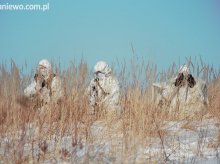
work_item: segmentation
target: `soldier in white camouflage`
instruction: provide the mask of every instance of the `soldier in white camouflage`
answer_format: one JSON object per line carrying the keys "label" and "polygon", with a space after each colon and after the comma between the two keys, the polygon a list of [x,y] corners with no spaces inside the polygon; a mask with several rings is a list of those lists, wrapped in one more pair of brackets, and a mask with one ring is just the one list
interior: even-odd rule
{"label": "soldier in white camouflage", "polygon": [[102,61],[98,61],[94,68],[94,75],[92,80],[91,81],[87,91],[89,95],[89,101],[91,109],[90,108],[90,113],[94,114],[96,110],[96,109],[101,107],[108,112],[112,113],[120,114],[121,110],[119,103],[120,92],[119,91],[119,83],[115,76],[112,75],[112,71],[110,67],[108,66],[106,62]]}
{"label": "soldier in white camouflage", "polygon": [[64,94],[64,91],[60,77],[57,76],[53,73],[51,65],[46,59],[44,59],[40,61],[37,67],[35,77],[34,75],[34,80],[24,91],[24,95],[28,98],[32,100],[34,100],[38,102],[38,105],[43,106],[46,104],[53,102],[56,103],[63,98]]}
{"label": "soldier in white camouflage", "polygon": [[173,111],[179,110],[179,111],[183,117],[191,115],[193,113],[200,112],[207,108],[208,102],[208,91],[206,82],[202,80],[199,78],[194,78],[192,74],[190,73],[190,69],[186,65],[182,65],[179,70],[178,73],[177,77],[171,79],[167,82],[155,83],[153,83],[152,92],[153,90],[152,94],[153,100],[159,108],[163,109],[168,110],[173,113],[176,113]]}

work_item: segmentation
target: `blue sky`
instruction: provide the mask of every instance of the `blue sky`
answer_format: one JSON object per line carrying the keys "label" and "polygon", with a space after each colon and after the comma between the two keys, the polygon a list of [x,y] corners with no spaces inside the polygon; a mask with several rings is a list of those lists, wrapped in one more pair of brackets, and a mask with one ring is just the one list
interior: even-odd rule
{"label": "blue sky", "polygon": [[[50,3],[50,10],[45,12],[39,11],[0,11],[0,60],[9,62],[11,58],[20,65],[24,64],[25,59],[30,67],[34,67],[40,59],[45,58],[56,62],[60,61],[63,67],[69,64],[69,61],[78,60],[83,56],[90,66],[94,65],[99,60],[104,60],[110,63],[116,60],[130,59],[132,55],[131,43],[135,50],[135,54],[153,63],[157,63],[159,68],[166,68],[173,62],[184,62],[186,56],[197,57],[201,56],[206,62],[219,68],[220,64],[219,60],[220,54],[220,3],[216,0],[187,0],[181,1],[171,0],[167,1],[161,0],[132,0],[113,0],[109,1],[101,0],[84,0],[80,1],[72,0],[43,0],[35,1],[31,0],[27,3],[37,3],[41,4]],[[1,0],[0,4],[10,3],[15,4],[23,3],[28,4],[24,1],[17,1]]]}

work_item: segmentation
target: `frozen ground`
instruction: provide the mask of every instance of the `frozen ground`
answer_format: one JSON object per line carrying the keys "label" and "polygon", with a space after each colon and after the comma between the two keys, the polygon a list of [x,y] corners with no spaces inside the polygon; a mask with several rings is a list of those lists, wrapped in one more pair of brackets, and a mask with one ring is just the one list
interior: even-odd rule
{"label": "frozen ground", "polygon": [[[54,135],[45,135],[45,137],[39,137],[40,132],[38,128],[32,125],[28,125],[24,134],[21,130],[15,133],[9,133],[5,135],[1,134],[0,147],[0,161],[13,161],[13,156],[17,158],[21,157],[26,158],[29,162],[36,159],[42,163],[105,163],[119,163],[123,162],[128,163],[147,163],[151,161],[162,163],[165,161],[169,163],[220,163],[220,149],[218,137],[220,133],[220,127],[219,120],[215,119],[206,119],[202,121],[194,121],[188,124],[186,121],[166,122],[160,130],[162,133],[156,137],[146,138],[146,142],[144,144],[139,142],[138,138],[129,140],[131,139],[125,137],[126,134],[123,134],[123,129],[122,122],[118,121],[110,125],[102,121],[96,121],[91,125],[89,133],[89,139],[83,132],[77,139],[68,134],[61,135],[59,129]],[[79,124],[78,127],[83,128],[84,124]],[[42,130],[46,131],[48,130],[45,126]]]}
{"label": "frozen ground", "polygon": [[144,153],[147,158],[152,158],[156,160],[162,155],[168,162],[176,162],[183,161],[187,163],[211,163],[215,162],[219,163],[220,161],[219,157],[220,153],[220,148],[218,144],[219,127],[218,120],[212,119],[209,119],[201,121],[195,121],[188,125],[187,122],[167,122],[164,127],[165,132],[163,139],[157,138],[152,139],[152,140],[148,147],[144,149]]}

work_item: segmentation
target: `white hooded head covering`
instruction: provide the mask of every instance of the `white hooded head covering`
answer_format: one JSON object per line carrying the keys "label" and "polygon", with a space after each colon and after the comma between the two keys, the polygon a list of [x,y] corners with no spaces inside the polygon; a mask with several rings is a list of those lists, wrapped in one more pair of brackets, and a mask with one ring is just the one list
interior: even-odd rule
{"label": "white hooded head covering", "polygon": [[102,61],[101,61],[97,62],[97,63],[94,67],[94,74],[98,76],[101,76],[101,74],[105,76],[106,77],[110,76],[111,74],[112,69],[111,71],[111,69],[106,62]]}
{"label": "white hooded head covering", "polygon": [[190,74],[190,71],[189,66],[188,68],[185,64],[181,66],[178,72],[179,73],[183,73],[184,76],[186,76]]}
{"label": "white hooded head covering", "polygon": [[49,64],[48,60],[44,59],[40,61],[37,67],[37,72],[39,72],[44,79],[48,79],[49,76],[52,68],[50,62]]}

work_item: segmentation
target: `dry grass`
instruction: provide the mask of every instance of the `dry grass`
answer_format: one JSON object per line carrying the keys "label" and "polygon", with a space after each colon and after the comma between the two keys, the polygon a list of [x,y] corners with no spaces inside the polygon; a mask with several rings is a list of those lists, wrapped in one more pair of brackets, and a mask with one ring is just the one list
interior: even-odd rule
{"label": "dry grass", "polygon": [[[63,79],[63,83],[66,93],[66,99],[59,105],[52,105],[46,110],[41,111],[37,110],[35,105],[22,97],[23,88],[29,83],[32,75],[25,76],[15,63],[11,61],[11,67],[9,71],[3,63],[0,67],[0,138],[2,139],[6,136],[11,136],[14,141],[8,145],[8,155],[4,156],[0,156],[0,161],[8,162],[13,161],[16,163],[24,163],[30,161],[38,162],[42,160],[50,158],[51,154],[62,159],[68,158],[71,154],[67,150],[59,147],[63,136],[67,135],[72,136],[72,146],[82,145],[82,139],[89,140],[90,138],[89,129],[93,122],[100,120],[105,120],[109,118],[102,111],[94,116],[88,115],[88,102],[85,94],[85,90],[89,83],[91,74],[85,61],[81,60],[79,65],[72,63],[68,69],[60,73],[58,71],[59,69],[54,67]],[[146,64],[136,59],[132,59],[130,63],[123,62],[118,64],[117,76],[121,84],[121,105],[123,109],[123,113],[121,117],[116,119],[122,121],[123,125],[122,131],[125,142],[125,148],[129,146],[133,140],[138,138],[139,142],[145,144],[147,136],[158,136],[162,138],[164,132],[159,128],[163,125],[163,121],[172,120],[179,120],[178,113],[171,116],[165,111],[158,110],[151,102],[152,98],[151,91],[151,86],[154,81],[163,81],[175,75],[178,67],[174,64],[166,71],[158,74],[156,65]],[[186,59],[191,67],[194,74],[208,81],[209,93],[209,99],[210,105],[207,111],[210,117],[215,117],[220,118],[220,72],[215,70],[211,67],[206,65],[200,60],[199,65],[196,61],[194,66],[190,59]],[[41,151],[37,157],[33,155],[34,151],[28,156],[23,156],[25,143],[32,142],[33,147],[37,143]],[[26,138],[27,129],[27,125],[32,125],[35,129],[37,126],[39,132],[34,140]],[[52,138],[54,135],[57,136],[56,140],[57,150],[49,154],[47,146],[46,140]],[[126,150],[122,153],[125,159],[127,157],[126,153],[131,153],[130,150]],[[17,136],[19,130],[21,135]],[[108,122],[113,123],[112,120]]]}

